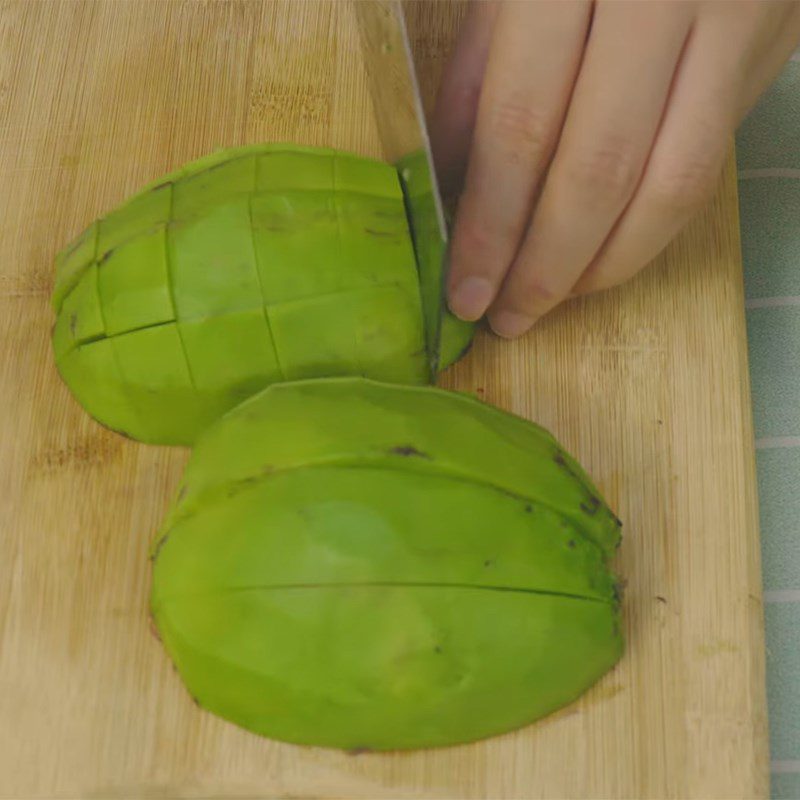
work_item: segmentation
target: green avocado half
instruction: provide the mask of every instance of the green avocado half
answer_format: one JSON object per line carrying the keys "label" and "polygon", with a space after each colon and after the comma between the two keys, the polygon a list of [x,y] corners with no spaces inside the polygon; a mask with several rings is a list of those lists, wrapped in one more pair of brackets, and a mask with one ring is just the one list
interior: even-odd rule
{"label": "green avocado half", "polygon": [[201,706],[253,732],[288,742],[349,749],[407,749],[468,742],[521,727],[573,701],[615,664],[623,650],[617,583],[607,563],[619,542],[619,524],[585,473],[544,429],[461,394],[354,378],[333,378],[274,384],[225,415],[199,439],[153,553],[152,613],[164,644],[189,691]]}
{"label": "green avocado half", "polygon": [[[441,305],[440,276],[420,276],[399,172],[390,164],[328,149],[267,143],[222,151],[194,162],[148,186],[122,206],[95,222],[57,257],[53,305],[57,316],[52,339],[56,365],[67,386],[90,414],[106,426],[146,443],[191,444],[215,418],[272,383],[324,376],[359,375],[390,382],[424,384],[467,349],[475,326],[458,321]],[[424,192],[417,192],[413,202],[425,203]],[[436,319],[435,337],[427,334]]]}

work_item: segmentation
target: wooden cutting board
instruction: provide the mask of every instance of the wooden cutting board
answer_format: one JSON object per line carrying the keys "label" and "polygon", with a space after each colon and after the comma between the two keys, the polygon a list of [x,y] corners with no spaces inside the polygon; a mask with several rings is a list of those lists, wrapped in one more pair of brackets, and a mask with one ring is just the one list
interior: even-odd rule
{"label": "wooden cutting board", "polygon": [[[192,703],[147,624],[148,546],[186,460],[187,451],[136,445],[102,429],[83,413],[57,378],[50,350],[52,257],[65,242],[144,183],[215,147],[285,139],[380,155],[350,8],[345,2],[0,2],[0,560],[0,796],[18,798],[322,798],[746,798],[768,796],[760,569],[734,170],[730,165],[713,204],[645,275],[620,290],[570,304],[542,323],[526,340],[508,344],[481,334],[471,355],[443,380],[550,427],[591,472],[626,526],[618,567],[628,582],[624,606],[629,649],[621,664],[577,704],[525,730],[474,745],[425,752],[357,755],[271,743],[206,714]],[[414,40],[429,101],[464,8],[447,3],[422,3],[412,7]]]}

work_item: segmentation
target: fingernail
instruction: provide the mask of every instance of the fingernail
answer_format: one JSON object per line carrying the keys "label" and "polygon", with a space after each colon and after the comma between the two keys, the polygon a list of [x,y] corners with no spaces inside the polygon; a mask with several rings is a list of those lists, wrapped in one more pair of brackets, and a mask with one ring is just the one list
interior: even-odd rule
{"label": "fingernail", "polygon": [[532,326],[535,321],[532,317],[522,314],[504,311],[498,313],[491,318],[490,323],[493,331],[498,335],[505,338],[515,338],[523,334]]}
{"label": "fingernail", "polygon": [[450,293],[449,300],[450,310],[459,318],[470,321],[478,320],[483,314],[493,299],[493,288],[489,281],[480,277],[467,277],[459,282]]}

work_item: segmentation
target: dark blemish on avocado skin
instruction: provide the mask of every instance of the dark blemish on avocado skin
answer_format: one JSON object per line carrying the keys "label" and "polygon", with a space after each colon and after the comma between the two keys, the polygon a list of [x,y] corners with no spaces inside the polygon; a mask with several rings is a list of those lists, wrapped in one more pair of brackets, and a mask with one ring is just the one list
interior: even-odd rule
{"label": "dark blemish on avocado skin", "polygon": [[91,227],[86,229],[64,250],[64,256],[65,258],[74,253],[80,246],[84,244],[84,240],[83,238],[88,232]]}
{"label": "dark blemish on avocado skin", "polygon": [[493,565],[494,563],[494,559],[488,559],[483,562],[483,566],[485,567],[489,567]]}
{"label": "dark blemish on avocado skin", "polygon": [[202,169],[190,177],[200,178],[205,174],[211,173],[225,167],[230,166],[231,163],[238,160],[237,158],[225,158],[225,159]]}
{"label": "dark blemish on avocado skin", "polygon": [[571,539],[567,542],[567,547],[570,549],[575,549],[576,545],[576,544],[575,540]]}
{"label": "dark blemish on avocado skin", "polygon": [[364,754],[370,753],[372,748],[360,746],[359,747],[355,747],[348,750],[348,754],[352,756],[358,756]]}
{"label": "dark blemish on avocado skin", "polygon": [[507,489],[503,488],[499,486],[491,486],[490,488],[497,493],[513,499],[516,502],[520,502],[521,499],[519,495]]}
{"label": "dark blemish on avocado skin", "polygon": [[475,341],[470,340],[467,344],[459,353],[456,358],[456,361],[460,360],[466,356],[471,350]]}
{"label": "dark blemish on avocado skin", "polygon": [[376,229],[370,228],[364,228],[364,232],[369,235],[380,238],[395,238],[396,234],[393,232],[381,231]]}
{"label": "dark blemish on avocado skin", "polygon": [[431,456],[410,445],[399,445],[390,449],[389,453],[393,455],[398,455],[404,457],[416,457],[428,460],[433,460]]}
{"label": "dark blemish on avocado skin", "polygon": [[440,645],[436,645],[434,649],[437,654],[441,654],[442,652],[442,648]]}
{"label": "dark blemish on avocado skin", "polygon": [[[589,495],[587,501],[580,504],[581,510],[589,516],[594,516],[602,506],[602,502],[599,497],[593,495]],[[580,481],[580,478],[570,466],[567,461],[565,455],[561,450],[557,450],[553,456],[554,462],[573,478]],[[622,529],[622,522],[608,509],[608,514],[619,529]],[[616,547],[619,548],[621,542],[617,541]]]}
{"label": "dark blemish on avocado skin", "polygon": [[158,541],[155,549],[152,554],[150,558],[152,562],[156,561],[163,547],[166,543],[169,538],[169,532]]}
{"label": "dark blemish on avocado skin", "polygon": [[587,514],[591,516],[595,515],[600,507],[601,503],[600,499],[596,496],[590,495],[587,502],[582,502],[579,507]]}
{"label": "dark blemish on avocado skin", "polygon": [[69,327],[71,335],[74,338],[76,334],[76,330],[78,319],[77,312],[73,312],[70,317]]}
{"label": "dark blemish on avocado skin", "polygon": [[526,513],[531,513],[533,509],[531,504],[526,504],[524,509]]}
{"label": "dark blemish on avocado skin", "polygon": [[583,482],[568,462],[565,455],[561,450],[557,450],[553,457],[555,463],[572,478],[582,483]]}
{"label": "dark blemish on avocado skin", "polygon": [[261,481],[263,477],[272,473],[275,469],[270,465],[266,465],[259,473],[242,478],[227,487],[226,493],[228,498],[232,498]]}
{"label": "dark blemish on avocado skin", "polygon": [[559,466],[569,475],[573,478],[580,481],[579,477],[567,461],[565,454],[560,450],[557,449],[553,457],[554,462]]}
{"label": "dark blemish on avocado skin", "polygon": [[115,251],[115,248],[111,248],[102,255],[98,260],[98,266],[102,265],[112,256]]}

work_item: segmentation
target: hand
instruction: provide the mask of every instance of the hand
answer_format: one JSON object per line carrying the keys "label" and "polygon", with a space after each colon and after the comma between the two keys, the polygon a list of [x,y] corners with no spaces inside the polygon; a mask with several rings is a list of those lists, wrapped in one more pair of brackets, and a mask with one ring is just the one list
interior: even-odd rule
{"label": "hand", "polygon": [[735,127],[778,73],[800,38],[800,3],[769,0],[596,0],[512,2],[474,2],[444,77],[432,124],[432,146],[445,194],[462,189],[453,233],[448,291],[451,310],[461,318],[475,320],[486,314],[496,334],[517,337],[566,297],[620,284],[655,257],[713,192]]}

